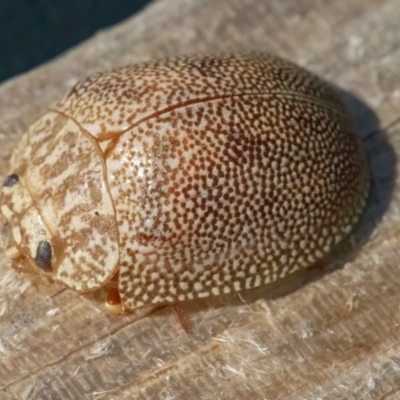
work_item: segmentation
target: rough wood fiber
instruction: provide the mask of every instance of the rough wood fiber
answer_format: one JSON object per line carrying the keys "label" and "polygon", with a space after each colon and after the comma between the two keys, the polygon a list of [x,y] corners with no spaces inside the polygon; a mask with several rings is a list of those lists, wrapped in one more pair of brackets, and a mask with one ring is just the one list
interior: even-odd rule
{"label": "rough wood fiber", "polygon": [[353,250],[338,251],[329,265],[301,276],[267,293],[263,290],[218,302],[189,304],[184,309],[194,331],[187,336],[168,307],[142,319],[144,311],[122,317],[106,313],[100,304],[41,279],[16,273],[2,256],[0,267],[0,398],[9,399],[141,399],[243,399],[397,399],[400,395],[399,323],[400,317],[399,238],[400,201],[396,159],[400,146],[400,31],[398,27],[400,4],[397,0],[301,1],[160,0],[127,22],[98,36],[55,61],[0,87],[0,173],[4,176],[10,152],[26,127],[36,119],[43,109],[64,94],[75,81],[94,71],[160,56],[224,50],[267,50],[298,62],[344,89],[342,95],[368,148],[374,184],[367,211],[352,238]]}

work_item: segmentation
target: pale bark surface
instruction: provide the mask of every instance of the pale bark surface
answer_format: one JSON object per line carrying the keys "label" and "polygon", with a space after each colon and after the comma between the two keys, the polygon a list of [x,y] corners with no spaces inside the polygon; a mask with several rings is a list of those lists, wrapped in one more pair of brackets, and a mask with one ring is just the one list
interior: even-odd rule
{"label": "pale bark surface", "polygon": [[368,150],[373,178],[373,188],[367,211],[353,236],[354,250],[338,251],[332,264],[297,277],[281,288],[259,291],[209,304],[190,304],[185,307],[186,316],[193,327],[192,333],[185,334],[170,307],[159,310],[142,319],[140,313],[124,316],[110,314],[98,303],[42,279],[16,273],[2,255],[0,262],[0,398],[11,399],[383,399],[400,399],[400,196],[396,161],[400,146],[400,2],[396,0],[246,0],[159,0],[130,20],[97,36],[57,60],[0,86],[0,175],[5,176],[9,154],[23,132],[49,104],[61,97],[77,80],[92,72],[142,60],[169,55],[219,51],[267,50],[288,58],[321,75],[343,89],[342,94]]}

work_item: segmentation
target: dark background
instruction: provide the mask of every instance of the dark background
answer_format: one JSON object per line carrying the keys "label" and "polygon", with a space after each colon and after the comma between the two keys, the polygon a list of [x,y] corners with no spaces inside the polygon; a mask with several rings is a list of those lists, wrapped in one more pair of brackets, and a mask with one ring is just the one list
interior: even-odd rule
{"label": "dark background", "polygon": [[127,18],[144,7],[151,0],[0,0],[0,82],[30,69],[58,55],[69,48],[88,38],[101,29],[115,24]]}

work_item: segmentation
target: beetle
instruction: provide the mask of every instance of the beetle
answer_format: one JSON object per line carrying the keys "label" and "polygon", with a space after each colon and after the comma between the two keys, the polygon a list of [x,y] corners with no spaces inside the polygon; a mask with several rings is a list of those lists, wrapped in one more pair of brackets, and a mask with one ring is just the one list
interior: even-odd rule
{"label": "beetle", "polygon": [[3,183],[1,212],[5,222],[0,235],[6,255],[50,274],[58,282],[81,293],[114,284],[125,310],[155,304],[168,304],[255,288],[284,278],[299,269],[314,265],[348,234],[359,218],[366,203],[369,187],[369,174],[365,153],[343,105],[329,84],[293,63],[265,53],[193,56],[146,62],[92,75],[77,84],[63,99],[52,106],[25,133],[12,155],[10,173]]}

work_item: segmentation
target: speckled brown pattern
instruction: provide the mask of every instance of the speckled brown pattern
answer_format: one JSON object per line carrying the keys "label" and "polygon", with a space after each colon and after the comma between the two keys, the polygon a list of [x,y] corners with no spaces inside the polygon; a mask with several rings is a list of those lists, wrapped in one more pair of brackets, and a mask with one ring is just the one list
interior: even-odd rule
{"label": "speckled brown pattern", "polygon": [[[264,54],[250,54],[185,58],[136,65],[94,75],[81,82],[60,102],[50,109],[81,130],[83,136],[95,139],[99,145],[92,148],[105,160],[105,188],[109,189],[118,226],[119,242],[119,289],[124,305],[130,309],[155,303],[170,303],[253,288],[280,279],[300,268],[311,266],[324,256],[356,223],[365,204],[368,188],[368,172],[364,153],[343,107],[329,86],[316,77],[289,62]],[[71,278],[65,279],[59,272],[62,266],[54,265],[57,279],[78,290]],[[106,269],[99,282],[109,279],[114,268]],[[79,271],[88,267],[75,265],[66,269]],[[46,214],[46,204],[39,206],[41,215]]]}

